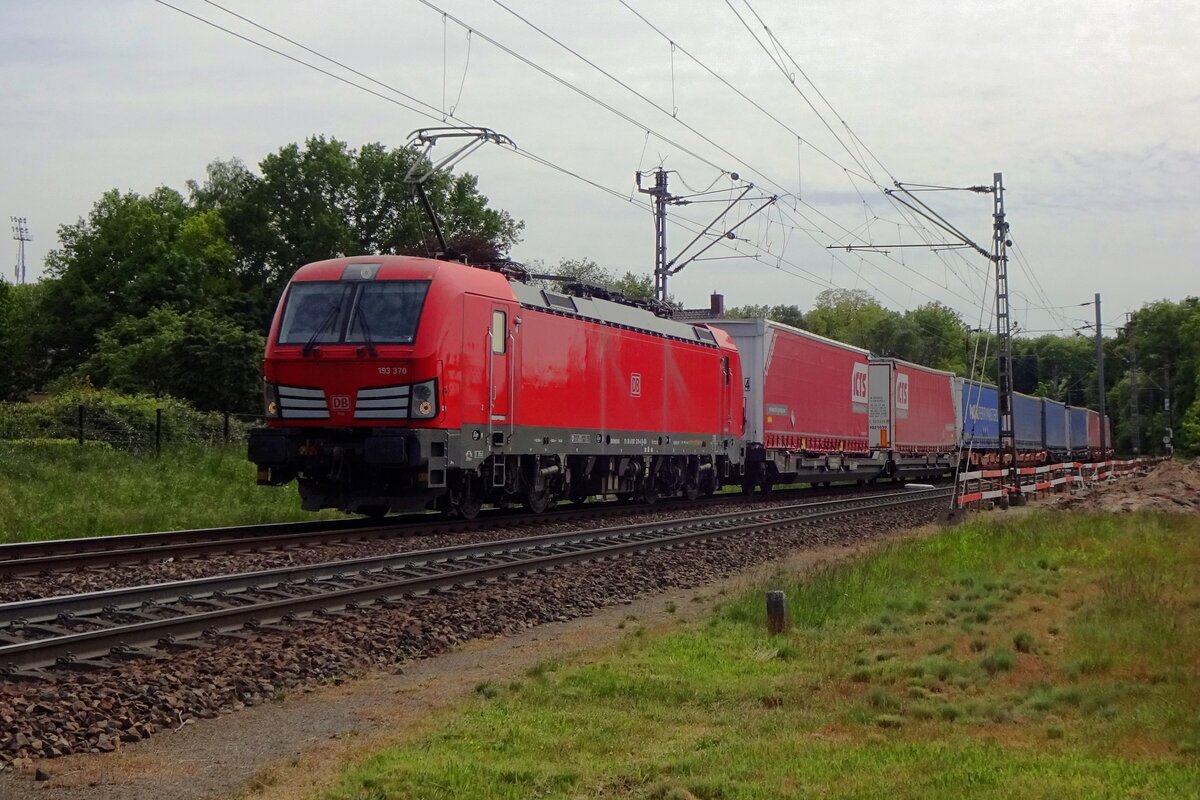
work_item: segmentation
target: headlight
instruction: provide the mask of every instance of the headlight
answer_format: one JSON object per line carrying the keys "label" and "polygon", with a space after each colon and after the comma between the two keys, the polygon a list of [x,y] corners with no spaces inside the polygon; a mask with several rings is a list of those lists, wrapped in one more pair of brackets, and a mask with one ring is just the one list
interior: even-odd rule
{"label": "headlight", "polygon": [[438,412],[436,396],[436,380],[432,380],[413,385],[412,390],[409,416],[413,419],[429,419],[435,417]]}
{"label": "headlight", "polygon": [[278,394],[276,385],[264,381],[263,402],[264,416],[268,419],[280,419],[280,410]]}

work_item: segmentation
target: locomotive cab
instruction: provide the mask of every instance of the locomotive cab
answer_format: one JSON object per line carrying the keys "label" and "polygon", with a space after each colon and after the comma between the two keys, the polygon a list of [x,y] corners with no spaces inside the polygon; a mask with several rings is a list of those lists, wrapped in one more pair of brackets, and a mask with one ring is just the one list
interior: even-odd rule
{"label": "locomotive cab", "polygon": [[437,327],[439,314],[429,301],[439,262],[404,258],[405,264],[375,259],[342,259],[307,266],[298,272],[282,298],[273,323],[264,364],[264,410],[268,427],[251,432],[248,457],[258,465],[259,484],[282,484],[298,478],[304,507],[312,511],[329,506],[372,515],[386,513],[398,495],[413,496],[412,506],[424,505],[427,490],[438,490],[439,475],[429,475],[434,433],[430,426],[443,416],[443,401],[439,393],[439,362],[428,354],[432,346],[420,344],[422,319]]}

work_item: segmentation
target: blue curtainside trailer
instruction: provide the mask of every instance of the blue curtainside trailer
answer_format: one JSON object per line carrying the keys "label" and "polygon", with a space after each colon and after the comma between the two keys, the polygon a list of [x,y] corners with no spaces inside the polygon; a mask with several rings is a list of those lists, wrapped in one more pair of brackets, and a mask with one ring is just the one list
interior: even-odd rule
{"label": "blue curtainside trailer", "polygon": [[1046,399],[1042,399],[1042,426],[1044,447],[1049,455],[1052,462],[1067,458],[1070,454],[1070,449],[1068,410],[1066,404]]}
{"label": "blue curtainside trailer", "polygon": [[1037,453],[1043,450],[1041,399],[1019,393],[1014,393],[1014,433],[1018,451],[1029,453]]}
{"label": "blue curtainside trailer", "polygon": [[959,407],[961,418],[962,448],[982,452],[999,450],[999,425],[998,392],[995,386],[956,377],[956,392],[959,396]]}

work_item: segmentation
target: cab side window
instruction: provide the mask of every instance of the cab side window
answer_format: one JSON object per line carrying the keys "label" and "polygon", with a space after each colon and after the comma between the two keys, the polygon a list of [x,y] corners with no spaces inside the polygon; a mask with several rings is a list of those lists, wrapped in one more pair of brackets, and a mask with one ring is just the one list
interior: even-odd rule
{"label": "cab side window", "polygon": [[493,311],[492,317],[491,338],[491,348],[493,354],[503,354],[506,352],[507,324],[507,315],[505,311]]}

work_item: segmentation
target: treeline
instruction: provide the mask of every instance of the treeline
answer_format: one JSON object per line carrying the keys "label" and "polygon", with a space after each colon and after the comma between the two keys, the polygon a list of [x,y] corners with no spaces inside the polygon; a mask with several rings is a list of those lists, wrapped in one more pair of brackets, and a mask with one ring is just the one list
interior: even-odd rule
{"label": "treeline", "polygon": [[[236,160],[211,162],[202,181],[189,181],[183,192],[163,186],[146,195],[113,190],[99,198],[88,217],[59,229],[59,245],[46,259],[46,278],[24,287],[0,283],[0,401],[18,401],[43,390],[57,395],[87,387],[185,400],[200,410],[253,413],[259,411],[259,374],[264,335],[283,287],[296,268],[311,261],[360,253],[433,254],[432,232],[403,179],[418,154],[373,143],[357,149],[320,135],[268,154],[254,171]],[[1200,298],[1152,303],[1134,313],[1131,325],[1105,339],[1106,395],[1119,451],[1130,452],[1134,441],[1133,412],[1136,403],[1141,452],[1159,451],[1167,429],[1173,427],[1175,446],[1200,452]],[[806,310],[794,305],[742,306],[729,309],[729,316],[764,316],[882,354],[990,381],[996,380],[995,337],[970,327],[953,308],[932,302],[902,313],[884,308],[865,291],[827,290]],[[1098,406],[1094,344],[1091,337],[1050,335],[1014,340],[1015,389],[1079,405]],[[489,206],[471,174],[439,174],[426,187],[453,250],[480,260],[503,256],[519,238],[524,224]],[[650,274],[611,271],[582,258],[533,268],[641,297],[654,295]],[[1134,397],[1132,359],[1136,348],[1138,391]]]}

